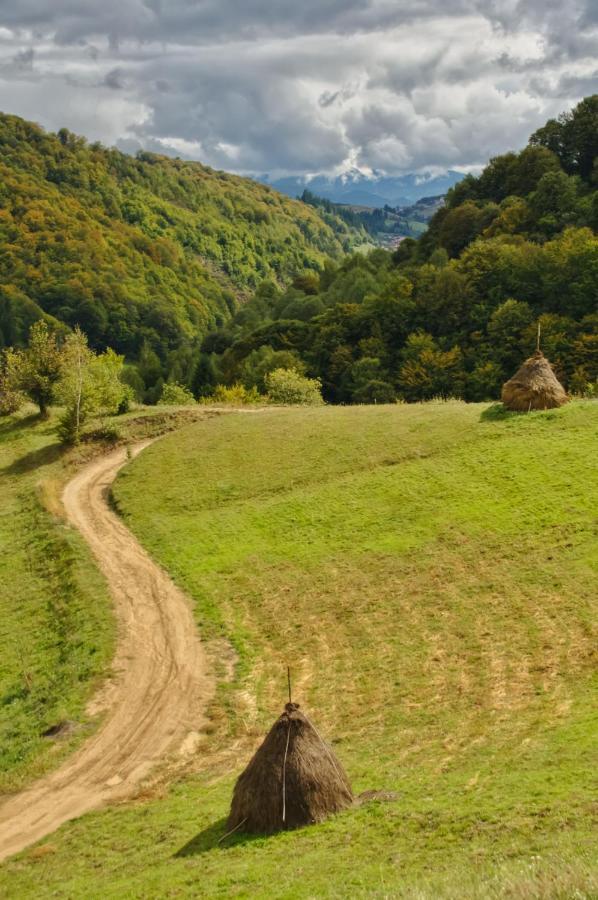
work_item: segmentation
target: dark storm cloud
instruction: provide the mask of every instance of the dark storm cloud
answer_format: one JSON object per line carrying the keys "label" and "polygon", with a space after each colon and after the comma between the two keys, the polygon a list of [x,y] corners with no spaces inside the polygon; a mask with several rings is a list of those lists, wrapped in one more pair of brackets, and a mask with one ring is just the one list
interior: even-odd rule
{"label": "dark storm cloud", "polygon": [[32,68],[35,53],[32,47],[18,52],[15,56],[13,61],[16,67],[28,69]]}
{"label": "dark storm cloud", "polygon": [[431,166],[470,166],[508,148],[522,145],[531,130],[596,87],[595,59],[598,52],[598,18],[593,0],[470,0],[302,0],[105,0],[100,4],[86,0],[0,0],[0,107],[38,120],[50,128],[66,127],[130,149],[142,147],[201,159],[215,166],[242,171],[327,171],[353,164],[395,171]]}
{"label": "dark storm cloud", "polygon": [[124,72],[120,69],[116,68],[109,71],[104,78],[104,84],[114,90],[121,90],[125,88],[124,77]]}

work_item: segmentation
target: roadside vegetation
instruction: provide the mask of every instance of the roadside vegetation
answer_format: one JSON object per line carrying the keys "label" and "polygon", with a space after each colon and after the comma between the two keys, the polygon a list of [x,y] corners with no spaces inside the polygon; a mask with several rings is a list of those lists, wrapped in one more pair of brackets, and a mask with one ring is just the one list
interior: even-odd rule
{"label": "roadside vegetation", "polygon": [[[591,798],[596,691],[593,683],[596,610],[596,485],[589,472],[598,421],[598,404],[577,400],[559,410],[517,415],[496,406],[450,403],[334,408],[270,409],[193,424],[153,445],[121,472],[114,489],[114,500],[124,519],[152,554],[193,597],[199,629],[214,661],[220,684],[192,770],[169,788],[150,782],[136,803],[83,817],[1,867],[0,888],[14,897],[152,897],[175,896],[333,897],[590,898],[598,892]],[[285,701],[287,664],[292,667],[294,695],[334,745],[358,792],[373,789],[394,792],[388,800],[368,802],[321,825],[261,840],[234,835],[220,844],[234,780]]]}
{"label": "roadside vegetation", "polygon": [[136,410],[104,424],[91,420],[86,423],[79,446],[71,450],[61,445],[57,433],[61,418],[59,410],[49,410],[43,419],[29,403],[17,413],[0,418],[0,698],[0,795],[12,792],[52,767],[91,733],[99,720],[86,713],[86,702],[110,670],[115,638],[113,616],[108,592],[87,547],[76,531],[65,526],[60,499],[63,484],[84,461],[120,442],[134,441],[162,433],[203,415],[201,410]]}
{"label": "roadside vegetation", "polygon": [[52,418],[40,421],[30,406],[22,414],[0,419],[0,476],[2,500],[0,510],[0,794],[18,789],[24,781],[53,766],[80,740],[89,734],[90,721],[85,712],[85,703],[110,664],[114,640],[114,630],[108,594],[84,543],[60,518],[60,488],[66,473]]}

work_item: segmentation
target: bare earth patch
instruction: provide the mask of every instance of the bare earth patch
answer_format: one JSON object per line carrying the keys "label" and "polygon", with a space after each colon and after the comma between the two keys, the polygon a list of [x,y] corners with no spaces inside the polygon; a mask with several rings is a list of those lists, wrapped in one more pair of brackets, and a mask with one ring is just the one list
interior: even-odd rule
{"label": "bare earth patch", "polygon": [[[88,542],[109,585],[119,624],[119,638],[112,679],[92,707],[105,713],[105,723],[62,767],[4,803],[0,809],[0,859],[10,856],[58,828],[63,823],[90,810],[135,795],[141,782],[160,761],[183,750],[184,757],[198,744],[205,721],[205,711],[215,689],[188,600],[159,567],[149,557],[107,503],[109,487],[129,456],[122,448],[87,465],[68,484],[62,496],[67,517]],[[135,455],[147,445],[147,441],[134,447]]]}

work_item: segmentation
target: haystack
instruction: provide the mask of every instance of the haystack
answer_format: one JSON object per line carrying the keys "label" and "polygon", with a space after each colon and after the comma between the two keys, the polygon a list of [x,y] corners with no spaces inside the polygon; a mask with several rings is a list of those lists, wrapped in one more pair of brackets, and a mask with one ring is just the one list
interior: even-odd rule
{"label": "haystack", "polygon": [[545,410],[561,406],[568,402],[568,397],[564,389],[556,377],[550,364],[541,351],[537,350],[534,355],[526,360],[512,378],[503,385],[501,398],[504,406],[513,411]]}
{"label": "haystack", "polygon": [[267,834],[318,822],[352,805],[353,795],[349,781],[339,761],[297,704],[289,702],[244,771],[239,777],[235,786],[227,827],[228,831],[238,830],[250,833]]}

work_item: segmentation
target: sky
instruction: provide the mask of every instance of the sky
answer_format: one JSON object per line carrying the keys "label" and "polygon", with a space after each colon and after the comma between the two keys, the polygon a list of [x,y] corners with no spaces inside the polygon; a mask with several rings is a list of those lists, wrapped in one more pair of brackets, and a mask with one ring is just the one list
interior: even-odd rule
{"label": "sky", "polygon": [[62,127],[131,152],[141,148],[199,160],[216,168],[245,173],[280,175],[327,172],[335,175],[353,166],[393,174],[417,171],[473,170],[498,153],[523,147],[534,129],[598,88],[598,0],[292,0],[0,0],[0,110],[34,120],[52,131]]}

